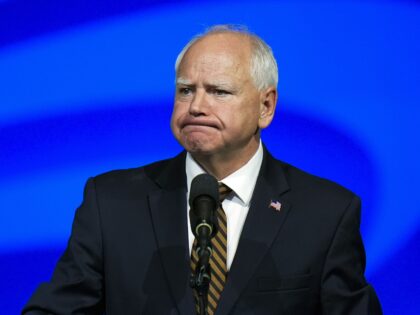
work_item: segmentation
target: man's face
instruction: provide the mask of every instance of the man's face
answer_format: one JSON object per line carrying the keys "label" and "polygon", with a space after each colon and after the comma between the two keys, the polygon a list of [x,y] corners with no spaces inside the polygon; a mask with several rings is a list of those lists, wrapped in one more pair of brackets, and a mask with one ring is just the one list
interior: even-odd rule
{"label": "man's face", "polygon": [[242,35],[225,33],[209,35],[195,43],[186,53],[179,67],[177,79],[175,101],[171,122],[171,128],[176,138],[187,151],[197,155],[213,155],[228,156],[232,154],[253,154],[258,146],[259,136],[256,132],[259,127],[267,127],[259,121],[262,108],[261,101],[261,94],[255,87],[250,74],[250,63],[251,47],[248,39]]}

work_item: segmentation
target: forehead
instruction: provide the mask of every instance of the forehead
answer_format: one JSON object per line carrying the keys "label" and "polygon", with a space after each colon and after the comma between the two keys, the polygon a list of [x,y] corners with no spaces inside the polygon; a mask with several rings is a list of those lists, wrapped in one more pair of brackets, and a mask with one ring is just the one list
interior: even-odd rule
{"label": "forehead", "polygon": [[246,77],[250,75],[251,45],[249,38],[242,34],[221,33],[223,34],[212,34],[200,39],[189,48],[185,54],[179,66],[178,76],[187,77],[197,75],[227,76],[234,77]]}

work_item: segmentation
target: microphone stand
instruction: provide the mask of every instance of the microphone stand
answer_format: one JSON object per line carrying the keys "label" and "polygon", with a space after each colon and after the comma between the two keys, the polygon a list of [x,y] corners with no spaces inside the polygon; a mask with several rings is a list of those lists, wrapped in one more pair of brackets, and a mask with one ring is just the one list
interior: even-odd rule
{"label": "microphone stand", "polygon": [[208,315],[207,310],[208,298],[208,294],[209,286],[211,278],[210,267],[210,262],[209,264],[212,249],[211,248],[211,243],[204,247],[198,246],[197,252],[199,259],[196,266],[195,273],[191,275],[190,284],[191,287],[196,290],[198,297],[199,311],[199,315]]}

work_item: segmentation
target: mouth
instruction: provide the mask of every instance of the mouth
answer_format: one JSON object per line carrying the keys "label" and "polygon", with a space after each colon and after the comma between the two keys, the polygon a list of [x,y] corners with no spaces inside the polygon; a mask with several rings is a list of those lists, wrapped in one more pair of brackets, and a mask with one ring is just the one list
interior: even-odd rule
{"label": "mouth", "polygon": [[212,128],[219,129],[219,126],[215,123],[211,121],[199,119],[186,119],[182,122],[181,127],[181,129],[190,128]]}

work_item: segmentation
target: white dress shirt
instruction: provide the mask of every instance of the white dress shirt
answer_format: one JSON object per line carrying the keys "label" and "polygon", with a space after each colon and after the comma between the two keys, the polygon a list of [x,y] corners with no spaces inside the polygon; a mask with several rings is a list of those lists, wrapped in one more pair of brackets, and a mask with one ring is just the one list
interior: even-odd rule
{"label": "white dress shirt", "polygon": [[[246,217],[249,211],[250,203],[261,166],[263,157],[263,151],[261,141],[258,149],[251,159],[246,164],[236,171],[220,181],[231,188],[233,192],[223,201],[222,205],[227,217],[227,268],[229,271],[235,254]],[[192,157],[188,152],[186,158],[186,173],[188,189],[187,194],[187,200],[189,200],[189,196],[191,183],[194,177],[198,175],[206,172]],[[190,254],[195,237],[192,232],[188,214],[189,244]],[[188,205],[188,212],[190,210]]]}

